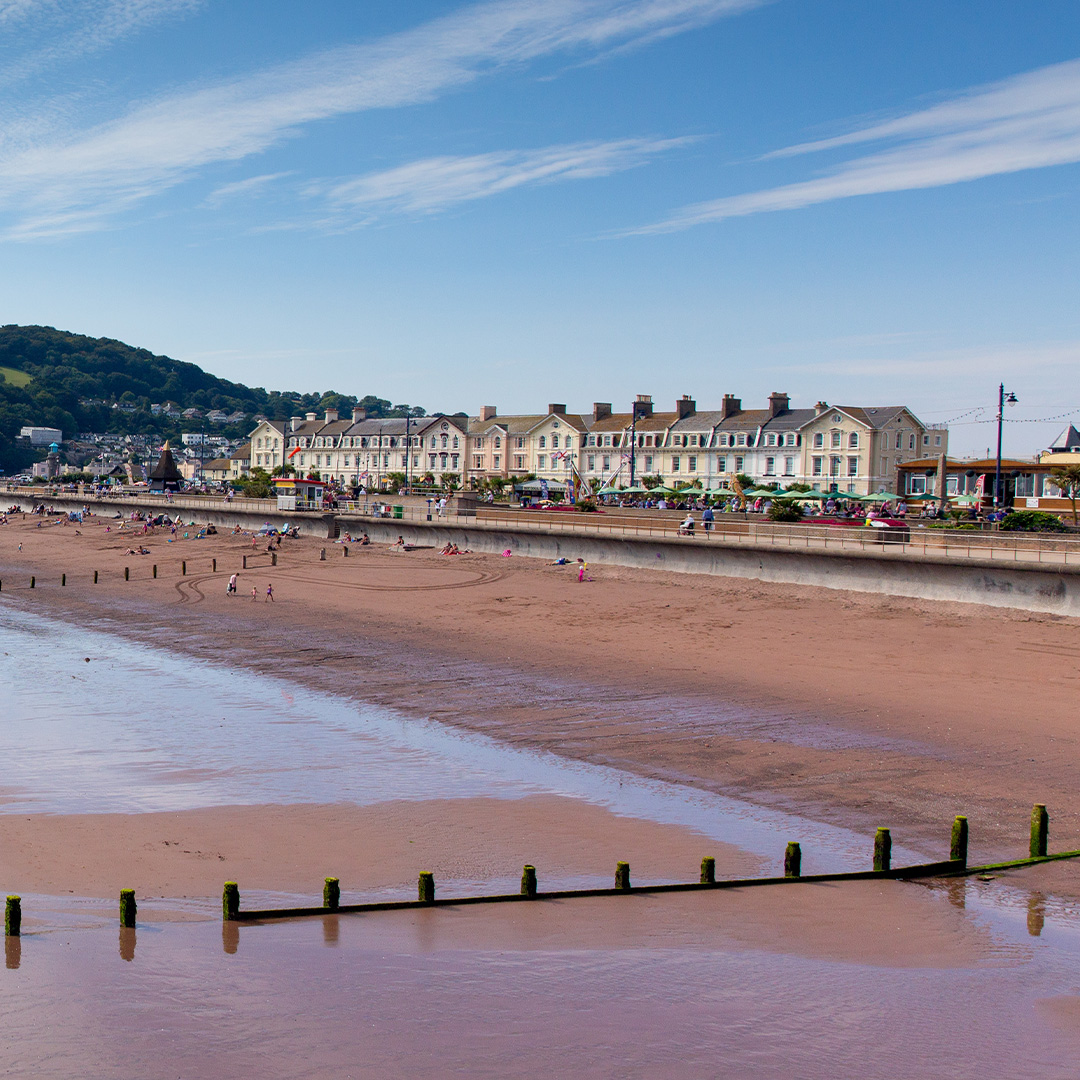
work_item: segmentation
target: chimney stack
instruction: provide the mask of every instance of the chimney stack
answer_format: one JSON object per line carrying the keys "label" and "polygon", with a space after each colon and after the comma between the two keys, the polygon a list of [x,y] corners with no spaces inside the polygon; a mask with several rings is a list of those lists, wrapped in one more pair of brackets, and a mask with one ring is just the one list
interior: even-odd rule
{"label": "chimney stack", "polygon": [[335,422],[339,419],[339,414],[337,409],[326,409],[325,414],[325,421],[327,424]]}
{"label": "chimney stack", "polygon": [[775,417],[780,413],[788,410],[790,406],[790,400],[788,394],[773,392],[769,398],[769,415],[770,419]]}
{"label": "chimney stack", "polygon": [[742,411],[741,408],[741,400],[730,394],[724,394],[722,399],[721,408],[721,419],[726,420]]}
{"label": "chimney stack", "polygon": [[357,406],[352,409],[352,415],[353,423],[358,423],[366,419],[366,409]]}
{"label": "chimney stack", "polygon": [[317,420],[317,413],[313,411],[305,413],[307,422],[313,422]]}
{"label": "chimney stack", "polygon": [[634,408],[639,418],[650,417],[653,415],[653,403],[651,395],[637,394]]}
{"label": "chimney stack", "polygon": [[820,415],[824,412],[829,408],[828,403],[824,401],[818,401],[815,405],[815,411],[816,415]]}
{"label": "chimney stack", "polygon": [[303,422],[303,418],[299,416],[293,416],[290,420],[290,431],[295,431]]}
{"label": "chimney stack", "polygon": [[597,422],[610,416],[612,411],[612,407],[611,403],[595,402],[593,405],[593,423]]}
{"label": "chimney stack", "polygon": [[692,399],[689,395],[683,395],[681,399],[676,402],[675,411],[679,420],[686,418],[696,412],[696,401]]}
{"label": "chimney stack", "polygon": [[496,418],[497,414],[496,406],[492,405],[486,405],[481,407],[480,420],[484,422],[492,420]]}
{"label": "chimney stack", "polygon": [[548,405],[548,415],[557,415],[566,413],[566,404],[553,403]]}

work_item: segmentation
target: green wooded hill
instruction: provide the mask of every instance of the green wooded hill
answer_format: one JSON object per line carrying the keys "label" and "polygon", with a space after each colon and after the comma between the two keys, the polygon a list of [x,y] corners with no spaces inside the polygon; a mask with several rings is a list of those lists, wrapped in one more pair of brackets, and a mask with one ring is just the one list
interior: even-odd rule
{"label": "green wooded hill", "polygon": [[[24,425],[57,427],[69,438],[78,432],[149,434],[172,439],[184,431],[199,430],[200,421],[170,419],[150,413],[151,404],[172,401],[182,409],[241,411],[248,415],[243,423],[205,426],[208,431],[237,438],[246,436],[253,426],[250,418],[257,413],[276,419],[332,408],[340,409],[343,418],[357,404],[367,409],[368,416],[424,415],[424,409],[398,404],[370,395],[362,398],[330,391],[321,393],[273,392],[221,379],[192,364],[172,359],[107,338],[93,338],[48,327],[8,325],[0,328],[0,467],[9,475],[24,469],[43,455],[15,440]],[[134,408],[113,408],[114,403]]]}

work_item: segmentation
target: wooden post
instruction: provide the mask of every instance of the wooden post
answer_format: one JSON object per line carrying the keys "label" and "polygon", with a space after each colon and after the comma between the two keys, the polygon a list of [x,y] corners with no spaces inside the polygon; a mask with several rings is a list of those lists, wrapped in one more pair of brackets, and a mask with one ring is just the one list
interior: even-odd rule
{"label": "wooden post", "polygon": [[212,558],[212,572],[216,574],[216,558]]}
{"label": "wooden post", "polygon": [[715,883],[715,857],[704,857],[701,862],[700,873],[700,883],[705,884],[711,884]]}
{"label": "wooden post", "polygon": [[96,569],[94,572],[93,583],[96,585],[98,582],[98,572]]}
{"label": "wooden post", "polygon": [[320,554],[320,561],[326,561],[326,549],[322,547]]}
{"label": "wooden post", "polygon": [[30,583],[30,589],[34,589],[36,584],[36,580],[35,576],[31,576]]}
{"label": "wooden post", "polygon": [[278,556],[276,551],[271,553],[271,565],[276,567],[278,560]]}
{"label": "wooden post", "polygon": [[17,895],[9,895],[6,900],[5,917],[5,936],[18,937],[21,933],[21,898]]}
{"label": "wooden post", "polygon": [[60,574],[60,585],[67,585],[67,574]]}
{"label": "wooden post", "polygon": [[124,571],[124,580],[127,581],[130,579],[130,568],[125,566]]}
{"label": "wooden post", "polygon": [[966,869],[968,853],[968,820],[966,816],[957,816],[954,821],[951,839],[950,860],[961,862]]}
{"label": "wooden post", "polygon": [[328,909],[335,911],[339,908],[340,902],[340,884],[338,878],[331,877],[327,877],[324,882],[323,897],[323,906]]}
{"label": "wooden post", "polygon": [[223,919],[227,921],[236,920],[240,907],[240,899],[237,882],[226,882],[224,886],[223,895]]}
{"label": "wooden post", "polygon": [[619,861],[617,864],[615,876],[615,889],[625,891],[631,890],[630,875],[630,868],[629,863]]}
{"label": "wooden post", "polygon": [[348,557],[349,553],[349,548],[347,543],[343,545],[343,557]]}
{"label": "wooden post", "polygon": [[531,865],[527,864],[523,868],[521,883],[521,894],[535,900],[537,892],[537,879],[535,867]]}
{"label": "wooden post", "polygon": [[801,845],[797,842],[789,842],[786,847],[784,863],[784,876],[787,878],[797,878],[801,877]]}
{"label": "wooden post", "polygon": [[152,576],[155,580],[158,575],[158,568],[157,564],[153,564],[152,571]]}
{"label": "wooden post", "polygon": [[1047,856],[1048,836],[1048,813],[1044,804],[1035,804],[1032,810],[1030,828],[1030,857],[1043,857]]}
{"label": "wooden post", "polygon": [[185,560],[183,561],[182,562],[182,576],[186,576],[186,560]]}
{"label": "wooden post", "polygon": [[242,558],[242,569],[247,569],[247,557],[245,554]]}
{"label": "wooden post", "polygon": [[131,928],[136,926],[137,905],[134,889],[122,889],[120,895],[120,922],[122,927]]}
{"label": "wooden post", "polygon": [[873,867],[875,872],[889,871],[891,867],[891,836],[889,828],[878,828],[875,838],[874,845]]}
{"label": "wooden post", "polygon": [[434,903],[435,897],[435,886],[433,872],[420,872],[418,882],[418,899],[421,904],[430,904]]}

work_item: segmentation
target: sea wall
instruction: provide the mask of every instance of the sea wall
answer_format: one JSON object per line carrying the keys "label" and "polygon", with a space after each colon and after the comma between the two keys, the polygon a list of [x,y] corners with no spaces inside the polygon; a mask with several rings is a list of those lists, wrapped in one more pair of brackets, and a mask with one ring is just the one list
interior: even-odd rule
{"label": "sea wall", "polygon": [[583,558],[591,564],[610,564],[682,573],[705,574],[935,600],[982,604],[1080,617],[1080,570],[1070,567],[1055,571],[996,563],[983,559],[959,559],[931,556],[910,556],[868,552],[833,552],[746,545],[732,546],[702,539],[612,538],[549,533],[539,528],[518,530],[477,528],[471,525],[413,523],[342,517],[340,529],[356,534],[364,528],[375,543],[393,542],[400,535],[409,543],[440,548],[449,540],[463,549],[550,560]]}
{"label": "sea wall", "polygon": [[[725,544],[717,538],[573,536],[532,524],[514,528],[478,524],[474,518],[436,520],[432,523],[342,515],[299,514],[220,503],[195,503],[179,498],[166,505],[160,498],[127,498],[93,501],[94,512],[105,517],[138,509],[181,514],[186,520],[214,524],[217,528],[255,530],[265,525],[297,525],[303,535],[327,540],[340,532],[358,535],[365,530],[375,543],[391,543],[401,535],[407,543],[438,549],[449,541],[472,551],[548,560],[585,558],[590,564],[625,566],[681,573],[713,575],[943,601],[970,603],[1080,617],[1080,567],[1046,568],[984,559],[898,553],[883,545],[881,551],[835,551],[778,547],[762,544]],[[4,505],[16,504],[28,511],[42,501],[58,510],[79,508],[86,501],[75,494],[36,498],[10,493]]]}

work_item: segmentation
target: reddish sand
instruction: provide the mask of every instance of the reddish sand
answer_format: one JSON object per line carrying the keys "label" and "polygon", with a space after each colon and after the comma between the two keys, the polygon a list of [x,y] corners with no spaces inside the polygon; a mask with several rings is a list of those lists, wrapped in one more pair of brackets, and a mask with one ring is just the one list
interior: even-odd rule
{"label": "reddish sand", "polygon": [[[1080,621],[994,609],[592,565],[592,581],[578,585],[575,570],[517,558],[364,548],[308,539],[285,541],[278,564],[240,573],[238,598],[225,597],[226,578],[253,549],[250,537],[166,538],[104,531],[105,523],[41,527],[30,517],[0,527],[0,567],[4,601],[148,637],[195,654],[239,663],[558,753],[767,802],[866,831],[889,824],[897,841],[942,856],[954,813],[970,815],[974,859],[1024,854],[1029,806],[1038,800],[1050,805],[1052,847],[1080,849],[1080,802],[1075,715]],[[148,556],[124,556],[141,542],[152,550]],[[275,604],[262,599],[268,581],[274,582]]]}

